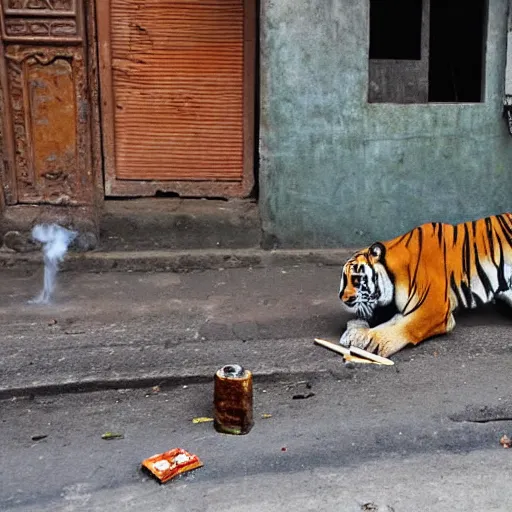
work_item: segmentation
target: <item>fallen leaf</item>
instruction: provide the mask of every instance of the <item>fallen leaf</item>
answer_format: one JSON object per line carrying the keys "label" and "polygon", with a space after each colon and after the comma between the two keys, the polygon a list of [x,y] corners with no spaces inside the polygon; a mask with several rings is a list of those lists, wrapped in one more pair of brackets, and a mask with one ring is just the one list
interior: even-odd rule
{"label": "fallen leaf", "polygon": [[195,424],[210,422],[214,421],[214,419],[209,417],[195,417],[197,418],[193,418],[192,422]]}
{"label": "fallen leaf", "polygon": [[268,419],[272,417],[272,414],[264,413],[261,416],[262,419]]}
{"label": "fallen leaf", "polygon": [[121,439],[124,438],[124,435],[120,433],[111,432],[107,432],[102,435],[102,439],[107,440],[117,439]]}

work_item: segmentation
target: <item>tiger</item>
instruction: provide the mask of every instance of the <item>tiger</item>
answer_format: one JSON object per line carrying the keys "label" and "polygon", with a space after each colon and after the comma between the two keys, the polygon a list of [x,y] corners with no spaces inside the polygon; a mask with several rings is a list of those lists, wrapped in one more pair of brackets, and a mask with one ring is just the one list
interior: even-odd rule
{"label": "tiger", "polygon": [[[426,223],[388,241],[375,243],[351,256],[342,267],[339,296],[345,310],[355,315],[355,319],[350,320],[339,342],[346,347],[354,346],[388,358],[410,344],[415,345],[429,338],[451,332],[455,326],[454,311],[462,309],[471,309],[499,299],[512,308],[512,213],[503,213],[454,225],[438,222]],[[386,321],[378,321],[378,312],[387,311]]]}

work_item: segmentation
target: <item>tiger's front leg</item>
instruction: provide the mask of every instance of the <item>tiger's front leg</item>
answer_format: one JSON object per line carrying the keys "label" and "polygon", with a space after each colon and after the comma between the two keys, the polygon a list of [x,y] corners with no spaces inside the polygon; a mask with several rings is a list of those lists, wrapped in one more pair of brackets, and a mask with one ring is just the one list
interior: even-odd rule
{"label": "tiger's front leg", "polygon": [[347,323],[347,328],[340,339],[340,344],[349,347],[353,346],[373,353],[378,347],[378,354],[386,357],[397,352],[410,343],[405,339],[394,338],[393,340],[379,334],[381,329],[387,327],[391,327],[397,322],[403,318],[403,315],[398,314],[385,323],[371,329],[369,324],[363,320],[352,320]]}
{"label": "tiger's front leg", "polygon": [[367,342],[368,332],[370,328],[369,324],[366,321],[357,319],[359,320],[351,320],[347,322],[346,330],[345,331],[340,338],[339,343],[347,348],[351,346],[356,346],[362,348],[368,344]]}
{"label": "tiger's front leg", "polygon": [[402,349],[409,344],[415,345],[432,336],[446,333],[452,330],[455,325],[454,317],[449,313],[448,322],[444,321],[445,315],[427,315],[417,312],[407,315],[398,314],[388,321],[373,328],[363,325],[347,324],[347,330],[340,339],[340,343],[346,346],[352,345],[370,352],[375,352],[384,357],[389,357]]}

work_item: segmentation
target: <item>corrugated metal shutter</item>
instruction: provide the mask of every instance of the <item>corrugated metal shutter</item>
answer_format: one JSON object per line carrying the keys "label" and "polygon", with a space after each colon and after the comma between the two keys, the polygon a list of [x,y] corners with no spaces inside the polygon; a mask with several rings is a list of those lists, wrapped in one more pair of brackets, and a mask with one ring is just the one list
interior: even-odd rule
{"label": "corrugated metal shutter", "polygon": [[111,0],[111,35],[113,84],[115,103],[116,176],[120,179],[130,180],[241,180],[243,172],[243,147],[244,11],[243,0]]}

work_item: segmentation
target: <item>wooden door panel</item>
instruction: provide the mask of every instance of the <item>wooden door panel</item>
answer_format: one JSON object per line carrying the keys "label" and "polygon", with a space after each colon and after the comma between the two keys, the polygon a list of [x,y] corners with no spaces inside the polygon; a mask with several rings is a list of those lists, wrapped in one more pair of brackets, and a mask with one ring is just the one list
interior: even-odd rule
{"label": "wooden door panel", "polygon": [[89,135],[87,109],[87,94],[84,74],[82,52],[80,48],[55,48],[23,47],[16,45],[7,47],[6,56],[11,119],[15,150],[14,163],[18,203],[42,202],[62,204],[84,204],[90,195],[90,171],[88,164]]}
{"label": "wooden door panel", "polygon": [[0,14],[2,45],[1,51],[4,133],[5,188],[7,203],[43,203],[72,205],[91,204],[93,197],[93,175],[91,167],[91,133],[87,62],[85,58],[86,46],[82,0],[2,0]]}

